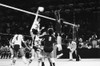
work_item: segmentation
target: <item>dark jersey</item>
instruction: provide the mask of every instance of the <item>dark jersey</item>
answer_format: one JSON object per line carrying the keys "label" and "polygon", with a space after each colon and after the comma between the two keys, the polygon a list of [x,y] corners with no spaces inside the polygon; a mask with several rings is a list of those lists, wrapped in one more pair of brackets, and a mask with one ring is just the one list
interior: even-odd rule
{"label": "dark jersey", "polygon": [[56,22],[56,28],[55,26],[56,30],[56,33],[61,33],[61,24],[58,22]]}
{"label": "dark jersey", "polygon": [[53,36],[47,35],[45,35],[39,38],[43,38],[44,40],[44,51],[47,52],[52,52],[53,48],[53,45],[55,41],[55,37]]}
{"label": "dark jersey", "polygon": [[55,13],[56,17],[56,23],[55,30],[56,28],[56,33],[61,33],[61,24],[60,15],[60,11],[56,11]]}
{"label": "dark jersey", "polygon": [[45,35],[39,38],[43,38],[44,40],[44,46],[48,47],[52,47],[54,42],[55,42],[55,37],[53,36],[47,35]]}

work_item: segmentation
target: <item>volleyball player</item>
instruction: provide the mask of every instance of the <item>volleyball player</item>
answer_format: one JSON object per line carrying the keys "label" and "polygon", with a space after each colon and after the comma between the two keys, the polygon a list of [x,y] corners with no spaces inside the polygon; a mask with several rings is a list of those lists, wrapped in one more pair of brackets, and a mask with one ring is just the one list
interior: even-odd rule
{"label": "volleyball player", "polygon": [[38,20],[35,19],[35,22],[34,22],[30,31],[30,32],[32,39],[33,42],[32,47],[33,45],[32,54],[32,59],[30,59],[30,64],[34,58],[35,53],[35,51],[38,58],[38,63],[39,65],[42,58],[40,57],[42,57],[41,52],[41,40],[43,40],[39,38],[41,30],[45,28],[43,26],[40,30],[40,25],[39,21],[40,23],[40,18],[36,19]]}
{"label": "volleyball player", "polygon": [[69,49],[70,49],[69,56],[69,60],[72,61],[73,59],[73,53],[75,52],[76,55],[76,42],[72,40],[72,41],[69,42],[68,50]]}
{"label": "volleyball player", "polygon": [[25,57],[24,48],[22,46],[22,42],[25,43],[23,36],[24,35],[19,34],[15,34],[13,38],[11,39],[13,40],[10,40],[11,49],[10,50],[12,55],[11,56],[11,60],[12,64],[10,65],[15,65],[16,60],[18,56],[18,53],[19,51],[22,57],[22,59],[26,66],[28,63]]}
{"label": "volleyball player", "polygon": [[44,35],[39,38],[43,38],[44,40],[43,54],[42,65],[43,66],[45,66],[44,62],[46,57],[47,59],[48,57],[48,59],[50,63],[50,66],[55,66],[55,62],[53,56],[52,52],[53,54],[53,46],[56,41],[56,39],[53,35],[53,29],[52,28],[48,29],[47,34],[48,35]]}

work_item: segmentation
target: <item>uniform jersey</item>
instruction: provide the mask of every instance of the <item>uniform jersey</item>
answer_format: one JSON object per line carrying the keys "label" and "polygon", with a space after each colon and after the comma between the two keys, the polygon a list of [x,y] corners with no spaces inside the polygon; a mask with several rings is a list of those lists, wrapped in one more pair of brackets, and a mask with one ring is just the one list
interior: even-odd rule
{"label": "uniform jersey", "polygon": [[15,46],[16,44],[20,46],[21,49],[22,45],[21,45],[23,41],[23,36],[21,35],[15,35],[12,40],[12,42]]}
{"label": "uniform jersey", "polygon": [[47,35],[45,35],[39,38],[44,38],[44,51],[47,52],[52,52],[53,48],[53,45],[55,41],[55,37],[53,36]]}
{"label": "uniform jersey", "polygon": [[56,33],[61,33],[61,24],[58,22],[56,22],[56,28],[55,26],[56,30]]}
{"label": "uniform jersey", "polygon": [[71,51],[75,51],[76,49],[76,42],[72,41],[69,45],[68,47]]}
{"label": "uniform jersey", "polygon": [[35,37],[34,44],[36,45],[40,45],[41,43],[40,44],[41,40],[39,37],[39,36],[36,35]]}
{"label": "uniform jersey", "polygon": [[34,29],[38,31],[39,31],[40,25],[38,21],[35,21],[32,26],[32,29]]}

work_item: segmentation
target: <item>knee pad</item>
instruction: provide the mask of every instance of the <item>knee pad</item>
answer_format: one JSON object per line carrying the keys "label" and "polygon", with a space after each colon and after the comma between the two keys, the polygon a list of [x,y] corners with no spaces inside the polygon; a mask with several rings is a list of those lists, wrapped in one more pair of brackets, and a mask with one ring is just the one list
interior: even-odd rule
{"label": "knee pad", "polygon": [[15,62],[17,59],[18,58],[14,58]]}
{"label": "knee pad", "polygon": [[22,58],[24,63],[27,64],[28,63],[24,55]]}
{"label": "knee pad", "polygon": [[32,60],[35,58],[32,56],[31,59]]}
{"label": "knee pad", "polygon": [[54,58],[50,58],[51,62],[54,63],[55,63],[55,62]]}

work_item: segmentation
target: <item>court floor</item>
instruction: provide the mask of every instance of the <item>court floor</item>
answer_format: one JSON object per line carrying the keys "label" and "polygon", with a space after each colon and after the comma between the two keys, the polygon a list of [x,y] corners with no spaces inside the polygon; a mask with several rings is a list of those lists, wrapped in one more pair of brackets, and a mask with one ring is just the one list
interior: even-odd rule
{"label": "court floor", "polygon": [[[98,59],[81,59],[81,61],[75,61],[75,59],[72,61],[67,60],[69,59],[55,59],[56,63],[56,66],[100,66],[100,58]],[[11,66],[10,61],[10,59],[0,59],[0,66]],[[15,65],[16,66],[25,66],[22,60],[21,59],[17,59],[17,61]],[[28,66],[38,66],[37,61],[37,59],[36,59]],[[48,62],[48,60],[45,61],[45,66],[50,66]]]}

